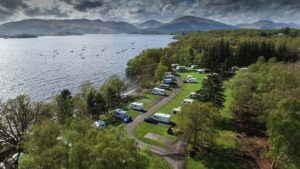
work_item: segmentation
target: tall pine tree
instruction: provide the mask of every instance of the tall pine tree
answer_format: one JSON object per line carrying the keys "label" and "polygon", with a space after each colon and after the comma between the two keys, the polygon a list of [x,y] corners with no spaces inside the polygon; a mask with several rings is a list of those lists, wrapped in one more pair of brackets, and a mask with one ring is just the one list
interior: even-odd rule
{"label": "tall pine tree", "polygon": [[213,103],[216,107],[221,108],[222,108],[225,100],[223,92],[224,94],[223,82],[221,78],[218,75],[214,74],[210,74],[203,80],[202,84],[202,88],[198,91],[197,92],[197,100],[201,101],[202,102],[209,102]]}

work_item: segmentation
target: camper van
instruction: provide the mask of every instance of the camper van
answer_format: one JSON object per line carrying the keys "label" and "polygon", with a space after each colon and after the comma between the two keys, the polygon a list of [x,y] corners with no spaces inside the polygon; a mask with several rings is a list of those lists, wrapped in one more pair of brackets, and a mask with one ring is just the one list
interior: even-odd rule
{"label": "camper van", "polygon": [[197,82],[196,78],[189,78],[184,81],[186,83],[196,83]]}
{"label": "camper van", "polygon": [[177,71],[182,72],[187,71],[188,70],[186,66],[177,66],[176,69]]}
{"label": "camper van", "polygon": [[160,113],[156,113],[152,116],[152,120],[153,119],[159,122],[166,123],[170,123],[171,121],[171,115],[167,114]]}
{"label": "camper van", "polygon": [[152,94],[156,95],[167,96],[166,90],[165,89],[155,88],[152,90]]}
{"label": "camper van", "polygon": [[132,117],[128,115],[127,111],[120,109],[115,109],[113,113],[113,116],[118,119],[122,121],[123,122],[128,123],[132,121]]}
{"label": "camper van", "polygon": [[164,76],[171,75],[172,75],[172,72],[166,72],[165,71]]}
{"label": "camper van", "polygon": [[184,99],[182,103],[182,104],[186,105],[187,104],[193,103],[194,100],[190,99]]}
{"label": "camper van", "polygon": [[143,103],[135,102],[134,102],[130,104],[130,109],[138,111],[144,111],[144,107]]}
{"label": "camper van", "polygon": [[179,108],[174,108],[172,111],[173,114],[178,114],[176,113],[181,112],[181,107],[177,107]]}
{"label": "camper van", "polygon": [[170,85],[168,84],[160,84],[159,88],[168,90],[169,88],[170,90]]}
{"label": "camper van", "polygon": [[195,92],[191,92],[189,96],[189,97],[193,99],[197,97],[197,93]]}

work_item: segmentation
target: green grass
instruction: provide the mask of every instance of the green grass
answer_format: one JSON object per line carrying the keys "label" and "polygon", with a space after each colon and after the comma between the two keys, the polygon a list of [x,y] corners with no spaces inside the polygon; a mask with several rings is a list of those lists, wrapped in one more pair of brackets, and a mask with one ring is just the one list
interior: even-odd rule
{"label": "green grass", "polygon": [[141,151],[141,155],[142,154],[148,158],[149,162],[149,167],[146,169],[171,169],[169,165],[166,160],[165,160],[161,157],[157,155],[150,152],[145,151]]}
{"label": "green grass", "polygon": [[[206,75],[197,73],[196,72],[193,72],[189,73],[180,73],[181,78],[184,79],[188,76],[186,75],[192,75],[197,79],[198,83],[193,83],[195,84],[189,83],[184,83],[181,89],[181,92],[172,100],[168,103],[161,107],[157,112],[168,114],[172,115],[171,120],[176,123],[177,121],[177,116],[172,113],[172,109],[181,106],[181,103],[186,97],[187,99],[191,91],[192,92],[199,90],[201,88],[201,84],[203,79]],[[138,125],[135,131],[135,134],[137,138],[149,144],[151,144],[163,147],[165,146],[161,143],[144,137],[148,132],[154,133],[168,138],[173,141],[176,141],[177,137],[168,134],[167,131],[169,127],[168,125],[157,125],[151,124],[144,122],[142,122],[142,123]]]}
{"label": "green grass", "polygon": [[[224,105],[224,106],[221,112],[222,117],[231,118],[232,118],[232,115],[230,111],[230,105],[232,104],[233,98],[231,92],[229,88],[225,88],[225,94],[224,92],[225,98],[226,99]],[[226,87],[226,82],[225,85]]]}
{"label": "green grass", "polygon": [[225,148],[235,148],[236,144],[236,133],[235,133],[231,131],[220,131],[219,133],[219,137],[217,139],[217,144]]}

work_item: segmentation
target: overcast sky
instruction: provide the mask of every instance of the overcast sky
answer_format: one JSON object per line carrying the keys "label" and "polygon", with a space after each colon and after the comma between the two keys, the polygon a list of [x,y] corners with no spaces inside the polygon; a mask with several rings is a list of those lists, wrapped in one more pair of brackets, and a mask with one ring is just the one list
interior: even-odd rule
{"label": "overcast sky", "polygon": [[272,20],[278,22],[293,22],[300,23],[300,0],[0,0],[0,23],[32,18],[51,19],[77,19],[81,18],[94,19],[113,20],[133,22],[146,21],[144,20],[154,19],[165,22],[170,21],[180,16],[187,15],[191,15],[215,20],[229,24],[234,24],[250,22],[265,19]]}

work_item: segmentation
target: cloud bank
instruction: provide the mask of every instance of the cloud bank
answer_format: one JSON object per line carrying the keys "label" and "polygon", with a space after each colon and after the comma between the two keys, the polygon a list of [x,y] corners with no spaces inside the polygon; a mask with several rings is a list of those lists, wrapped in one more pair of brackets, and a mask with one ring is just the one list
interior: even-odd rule
{"label": "cloud bank", "polygon": [[162,21],[168,21],[184,15],[191,15],[215,20],[230,24],[234,24],[246,22],[251,22],[263,19],[273,20],[279,22],[300,22],[300,0],[0,0],[0,21],[4,22],[12,20],[16,20],[32,18],[49,18],[53,19],[80,18],[127,21],[134,22],[144,21],[150,19],[156,19]]}

